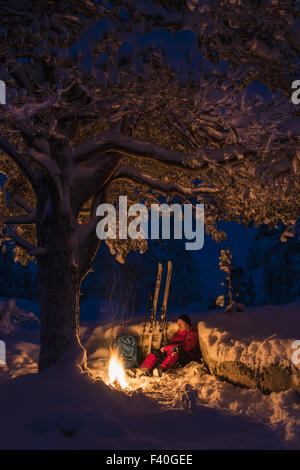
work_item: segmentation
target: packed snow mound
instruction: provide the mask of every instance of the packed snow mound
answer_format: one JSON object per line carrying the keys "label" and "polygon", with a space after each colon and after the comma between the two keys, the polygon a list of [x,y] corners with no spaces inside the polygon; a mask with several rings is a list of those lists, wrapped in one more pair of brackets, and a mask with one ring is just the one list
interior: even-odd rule
{"label": "packed snow mound", "polygon": [[240,362],[253,368],[261,368],[273,365],[280,365],[284,367],[300,367],[295,359],[295,341],[300,340],[300,301],[283,306],[265,306],[249,308],[243,312],[239,312],[229,315],[214,311],[205,315],[203,320],[198,322],[198,332],[200,340],[211,360],[219,362]]}
{"label": "packed snow mound", "polygon": [[9,339],[6,343],[6,364],[0,364],[0,383],[5,381],[19,376],[38,372],[39,344],[34,343],[27,341],[18,341],[14,342]]}
{"label": "packed snow mound", "polygon": [[0,335],[9,335],[14,334],[21,330],[36,330],[40,327],[39,321],[36,315],[32,312],[24,310],[22,307],[18,306],[15,299],[11,298],[6,300],[0,300]]}

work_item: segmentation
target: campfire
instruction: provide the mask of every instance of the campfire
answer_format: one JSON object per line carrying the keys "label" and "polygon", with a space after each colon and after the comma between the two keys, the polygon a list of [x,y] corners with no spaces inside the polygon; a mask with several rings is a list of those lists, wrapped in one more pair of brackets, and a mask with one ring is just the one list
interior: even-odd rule
{"label": "campfire", "polygon": [[113,386],[117,388],[122,387],[120,388],[124,389],[128,388],[128,384],[126,380],[124,367],[123,366],[122,362],[117,353],[118,352],[113,352],[110,358],[108,366],[109,384],[109,385]]}

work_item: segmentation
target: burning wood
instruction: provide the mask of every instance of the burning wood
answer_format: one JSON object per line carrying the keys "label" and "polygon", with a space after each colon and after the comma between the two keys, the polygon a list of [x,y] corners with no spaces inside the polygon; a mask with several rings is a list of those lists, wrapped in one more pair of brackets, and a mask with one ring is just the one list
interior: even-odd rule
{"label": "burning wood", "polygon": [[122,389],[129,388],[126,379],[125,375],[125,371],[121,360],[116,352],[114,352],[111,356],[108,367],[108,371],[110,382],[109,380],[109,385],[110,385],[116,388],[120,388]]}

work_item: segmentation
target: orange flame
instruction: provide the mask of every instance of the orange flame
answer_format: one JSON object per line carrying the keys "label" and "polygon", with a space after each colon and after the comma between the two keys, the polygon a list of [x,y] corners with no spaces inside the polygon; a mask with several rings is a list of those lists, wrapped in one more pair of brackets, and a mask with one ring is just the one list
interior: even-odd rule
{"label": "orange flame", "polygon": [[128,386],[125,375],[125,371],[122,362],[119,358],[117,353],[115,352],[111,355],[108,367],[108,372],[110,381],[109,384],[112,385],[117,381],[120,385],[122,389],[127,388],[128,388]]}

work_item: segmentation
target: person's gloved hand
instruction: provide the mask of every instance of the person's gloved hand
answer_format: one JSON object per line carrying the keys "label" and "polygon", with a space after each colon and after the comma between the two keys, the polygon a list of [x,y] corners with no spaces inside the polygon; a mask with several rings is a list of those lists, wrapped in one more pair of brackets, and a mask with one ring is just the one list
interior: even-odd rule
{"label": "person's gloved hand", "polygon": [[178,352],[178,347],[173,344],[172,344],[164,346],[165,347],[160,348],[161,352],[172,353],[173,355],[174,351],[177,352]]}

